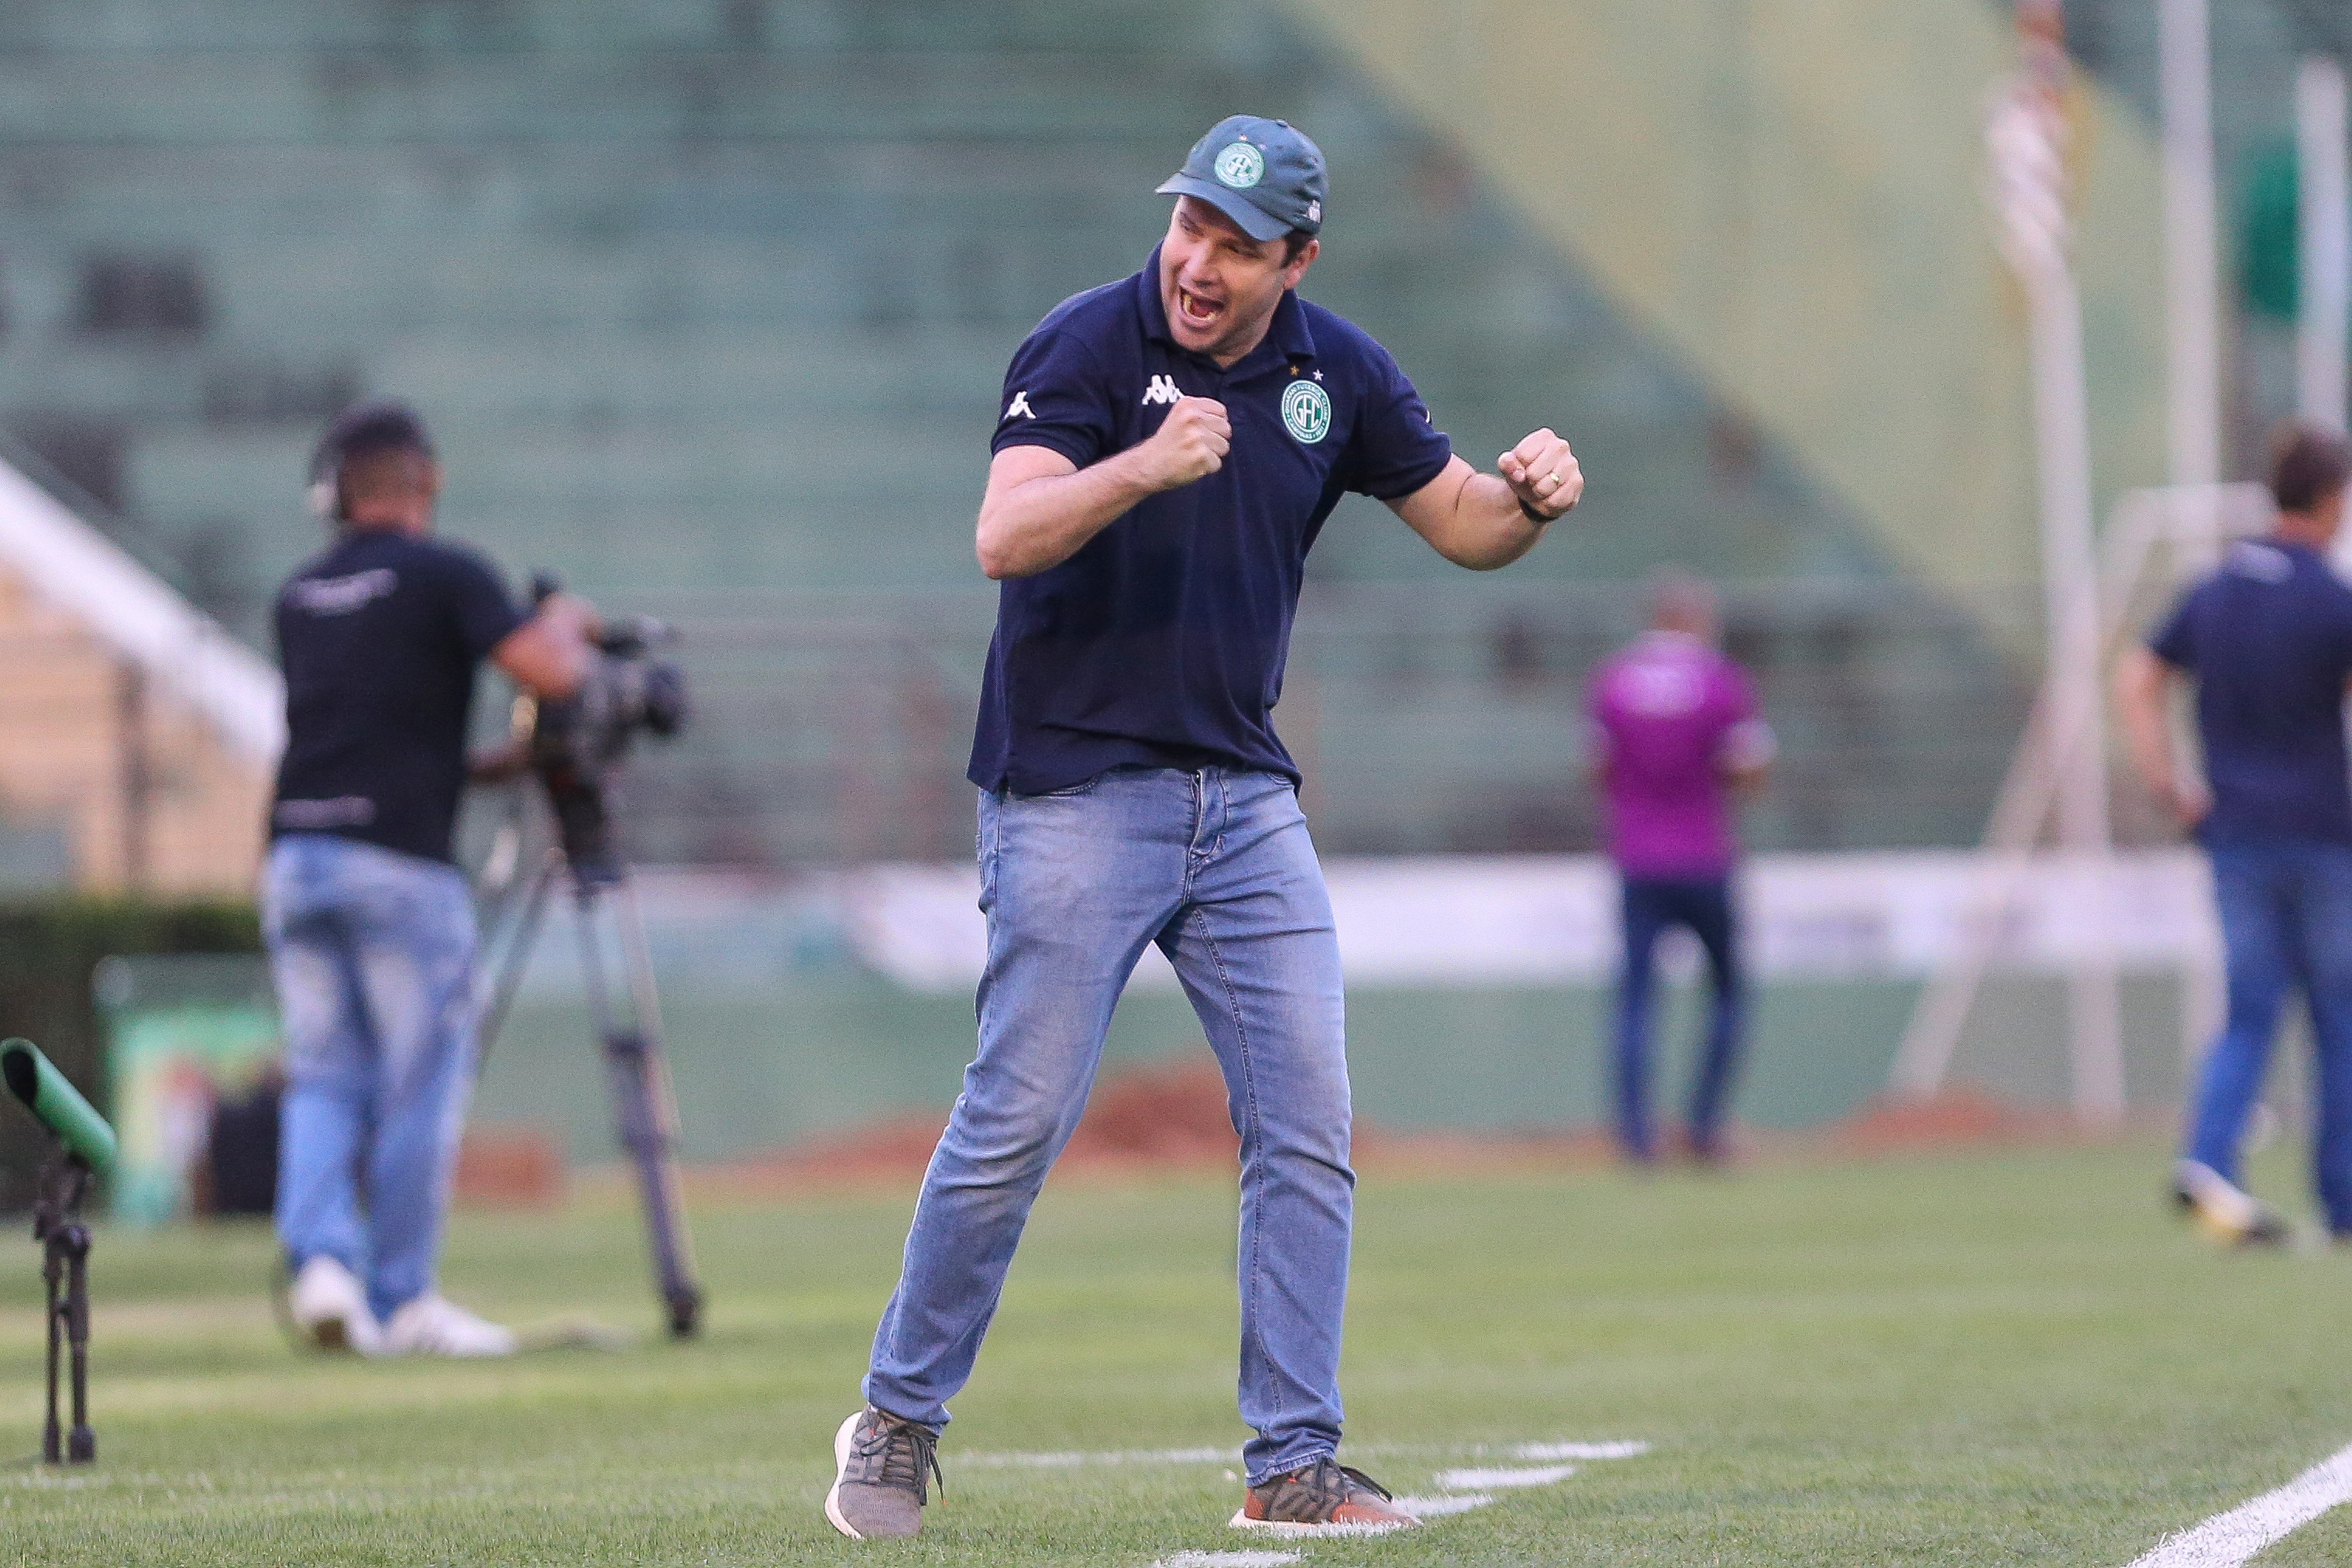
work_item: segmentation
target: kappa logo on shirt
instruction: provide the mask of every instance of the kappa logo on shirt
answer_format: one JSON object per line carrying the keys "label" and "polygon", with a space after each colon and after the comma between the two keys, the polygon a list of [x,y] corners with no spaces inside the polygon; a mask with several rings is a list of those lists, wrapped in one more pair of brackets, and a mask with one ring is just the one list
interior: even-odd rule
{"label": "kappa logo on shirt", "polygon": [[1172,405],[1181,400],[1183,395],[1170,375],[1155,375],[1150,378],[1150,383],[1140,399],[1142,405]]}
{"label": "kappa logo on shirt", "polygon": [[1027,398],[1026,392],[1024,388],[1016,393],[1003,416],[1005,421],[1017,416],[1034,420],[1036,416]]}

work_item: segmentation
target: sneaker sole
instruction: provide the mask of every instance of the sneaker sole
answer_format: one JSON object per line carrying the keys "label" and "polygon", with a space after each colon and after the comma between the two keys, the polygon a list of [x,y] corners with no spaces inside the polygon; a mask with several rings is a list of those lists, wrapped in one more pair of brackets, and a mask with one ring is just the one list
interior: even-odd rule
{"label": "sneaker sole", "polygon": [[1393,1522],[1334,1522],[1316,1523],[1248,1519],[1245,1510],[1238,1510],[1227,1522],[1231,1528],[1253,1530],[1285,1537],[1332,1538],[1379,1535],[1420,1526],[1422,1521],[1416,1519],[1401,1520]]}
{"label": "sneaker sole", "polygon": [[836,1473],[835,1480],[825,1498],[824,1511],[827,1520],[840,1533],[853,1540],[864,1540],[864,1536],[845,1520],[839,1509],[839,1493],[852,1449],[856,1427],[863,1414],[862,1410],[848,1416],[837,1430],[834,1445],[836,1460]]}

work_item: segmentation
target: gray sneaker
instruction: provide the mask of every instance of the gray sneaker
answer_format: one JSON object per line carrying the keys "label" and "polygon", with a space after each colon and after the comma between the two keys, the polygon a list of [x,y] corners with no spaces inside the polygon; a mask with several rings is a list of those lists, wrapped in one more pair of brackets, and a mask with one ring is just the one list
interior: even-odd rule
{"label": "gray sneaker", "polygon": [[936,1435],[922,1426],[894,1416],[869,1405],[843,1422],[835,1436],[836,1478],[824,1505],[827,1519],[842,1533],[853,1539],[914,1537],[919,1533],[930,1478],[940,1477],[935,1453]]}

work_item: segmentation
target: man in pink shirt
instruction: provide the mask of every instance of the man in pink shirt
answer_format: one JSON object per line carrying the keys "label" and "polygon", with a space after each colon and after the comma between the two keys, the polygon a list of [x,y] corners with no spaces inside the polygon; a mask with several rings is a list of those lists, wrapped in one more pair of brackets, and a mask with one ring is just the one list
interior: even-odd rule
{"label": "man in pink shirt", "polygon": [[1611,855],[1622,876],[1624,949],[1612,1079],[1616,1135],[1626,1159],[1647,1163],[1658,1152],[1649,1107],[1648,1064],[1654,950],[1660,936],[1675,925],[1690,930],[1706,951],[1714,984],[1710,1020],[1691,1096],[1686,1138],[1693,1157],[1709,1163],[1722,1157],[1722,1121],[1739,1054],[1745,990],[1729,885],[1738,847],[1731,818],[1731,790],[1760,782],[1775,746],[1745,674],[1715,647],[1718,618],[1712,591],[1691,577],[1669,572],[1654,580],[1650,593],[1651,630],[1607,662],[1594,678],[1589,700],[1595,775],[1605,795]]}

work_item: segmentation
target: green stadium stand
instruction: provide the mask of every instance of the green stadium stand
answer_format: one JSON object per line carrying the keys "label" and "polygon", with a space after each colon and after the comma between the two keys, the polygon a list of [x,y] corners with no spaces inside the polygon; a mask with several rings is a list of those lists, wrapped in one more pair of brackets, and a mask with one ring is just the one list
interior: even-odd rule
{"label": "green stadium stand", "polygon": [[1237,107],[1291,117],[1321,141],[1335,170],[1332,228],[1307,289],[1392,346],[1464,451],[1482,463],[1539,422],[1571,434],[1592,478],[1588,507],[1521,565],[1488,580],[1454,573],[1377,506],[1349,502],[1318,545],[1284,723],[1315,773],[1307,793],[1327,847],[1360,852],[1589,847],[1576,705],[1585,670],[1637,617],[1627,584],[1672,560],[1729,584],[1734,646],[1758,668],[1788,765],[1751,820],[1759,845],[1818,847],[1972,841],[2022,716],[2035,616],[2031,584],[1918,577],[1794,444],[1529,223],[1518,203],[1297,10],[1264,0],[21,0],[0,11],[0,416],[93,515],[227,623],[261,640],[270,587],[320,537],[299,504],[303,454],[322,419],[360,392],[412,397],[439,429],[450,475],[444,525],[522,574],[549,567],[611,607],[674,618],[702,702],[695,733],[639,770],[635,845],[648,858],[770,864],[966,853],[970,805],[957,779],[992,599],[971,563],[968,535],[1005,357],[1058,299],[1138,266],[1165,219],[1155,184],[1204,125]]}

